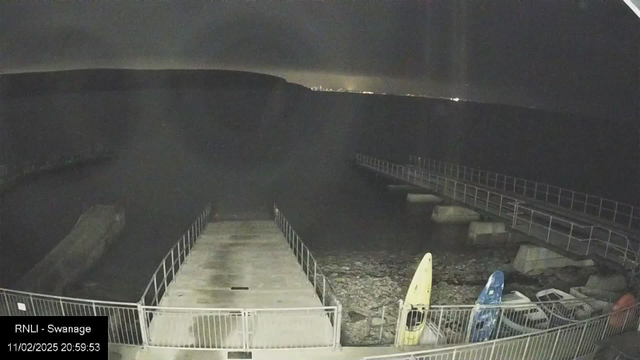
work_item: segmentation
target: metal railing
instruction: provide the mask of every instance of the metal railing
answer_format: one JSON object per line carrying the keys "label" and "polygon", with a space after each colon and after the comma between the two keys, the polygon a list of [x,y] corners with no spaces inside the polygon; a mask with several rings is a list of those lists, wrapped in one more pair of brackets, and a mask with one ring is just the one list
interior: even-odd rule
{"label": "metal railing", "polygon": [[475,209],[502,219],[513,229],[533,237],[541,241],[577,255],[586,256],[596,255],[602,258],[613,261],[628,268],[636,267],[640,258],[640,248],[637,243],[632,242],[625,236],[603,227],[581,224],[560,218],[539,210],[527,206],[518,199],[499,192],[495,192],[422,169],[393,163],[359,154],[355,157],[359,165],[394,178],[428,189],[470,206]]}
{"label": "metal railing", "polygon": [[486,315],[495,321],[490,335],[496,339],[511,337],[543,330],[547,330],[603,314],[604,309],[595,309],[589,305],[589,299],[575,299],[525,303],[490,305],[434,305],[426,309],[421,309],[417,306],[412,304],[405,304],[399,299],[400,313],[396,330],[395,346],[401,346],[405,343],[405,339],[416,341],[415,336],[411,329],[423,324],[430,333],[426,340],[429,345],[449,345],[476,342],[481,338],[480,333],[475,329],[473,320],[476,315]]}
{"label": "metal railing", "polygon": [[101,301],[32,293],[0,288],[0,316],[108,316],[109,320],[108,339],[109,343],[129,345],[144,345],[146,340],[141,329],[140,316],[142,309],[140,304],[121,302]]}
{"label": "metal railing", "polygon": [[300,308],[247,309],[243,308],[232,309],[226,308],[182,308],[158,306],[159,301],[187,256],[203,228],[202,219],[209,215],[209,207],[205,211],[188,232],[164,258],[148,285],[142,300],[153,305],[143,307],[146,331],[149,335],[148,346],[184,349],[252,350],[261,349],[312,348],[339,348],[341,310],[341,306],[309,251],[274,204],[275,220],[302,269],[323,305],[318,307]]}
{"label": "metal railing", "polygon": [[273,209],[276,223],[282,232],[288,244],[301,267],[303,272],[311,285],[313,285],[315,292],[323,306],[335,308],[336,312],[332,317],[331,322],[335,329],[335,345],[339,346],[340,340],[342,313],[342,307],[328,278],[323,274],[314,257],[298,235],[275,204]]}
{"label": "metal railing", "polygon": [[206,226],[211,210],[210,203],[200,214],[188,229],[165,256],[154,272],[141,298],[140,303],[146,306],[158,306],[162,297],[168,290],[169,284],[175,279],[176,275],[180,270],[184,262],[189,254],[198,237],[202,232]]}
{"label": "metal railing", "polygon": [[576,359],[594,351],[598,341],[605,339],[630,330],[634,331],[638,328],[639,316],[640,312],[637,305],[631,307],[589,319],[546,330],[542,330],[518,336],[450,347],[432,349],[423,351],[379,356],[364,357],[363,360],[385,359],[404,360],[503,360],[511,359],[528,360],[548,359],[561,360]]}
{"label": "metal railing", "polygon": [[512,193],[551,204],[621,225],[631,230],[640,231],[640,209],[636,206],[576,191],[547,184],[505,175],[484,170],[476,169],[431,159],[414,156],[410,156],[410,163],[431,171],[451,177]]}
{"label": "metal railing", "polygon": [[336,346],[336,328],[330,324],[336,320],[337,309],[333,307],[261,309],[225,308],[173,308],[144,306],[144,310],[149,337],[148,346],[184,349],[231,350],[287,349],[292,348],[330,348]]}

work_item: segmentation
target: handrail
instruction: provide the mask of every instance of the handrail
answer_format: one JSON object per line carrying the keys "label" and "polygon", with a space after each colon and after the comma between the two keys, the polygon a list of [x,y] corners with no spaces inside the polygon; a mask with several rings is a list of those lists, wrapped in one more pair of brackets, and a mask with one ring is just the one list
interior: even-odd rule
{"label": "handrail", "polygon": [[33,296],[58,300],[63,300],[77,302],[85,302],[99,304],[111,305],[115,305],[136,306],[136,303],[111,301],[97,300],[78,298],[61,296],[30,292],[16,290],[4,288],[0,288],[0,293],[19,295],[29,296]]}
{"label": "handrail", "polygon": [[410,183],[422,187],[429,189],[488,213],[506,220],[511,228],[545,242],[581,256],[596,255],[615,262],[625,267],[630,268],[637,266],[640,258],[640,249],[637,244],[631,242],[627,236],[599,226],[588,226],[558,217],[546,212],[529,207],[516,198],[512,197],[440,175],[424,169],[396,164],[357,153],[356,158],[358,164],[367,168]]}
{"label": "handrail", "polygon": [[[306,276],[308,282],[313,285],[315,293],[321,301],[323,306],[336,307],[336,312],[335,318],[333,318],[334,332],[334,346],[339,346],[341,333],[342,307],[330,282],[320,269],[315,259],[301,239],[276,205],[274,204],[273,209],[276,224],[282,232],[288,244]],[[322,286],[320,289],[320,276],[322,279]]]}
{"label": "handrail", "polygon": [[477,169],[432,159],[418,157],[411,155],[409,162],[425,169],[467,181],[471,181],[485,186],[512,192],[519,195],[542,201],[592,216],[624,226],[629,229],[636,231],[640,231],[640,209],[636,206],[613,200],[539,182],[519,178],[489,171]]}
{"label": "handrail", "polygon": [[[377,356],[363,357],[362,360],[403,359],[410,359],[433,360],[446,358],[451,353],[455,359],[455,354],[462,354],[466,351],[471,351],[471,357],[464,356],[459,358],[471,360],[481,359],[494,360],[495,347],[512,345],[512,351],[523,351],[522,355],[518,354],[518,359],[526,359],[528,346],[522,347],[518,340],[525,340],[530,345],[531,339],[554,334],[555,338],[552,353],[555,352],[560,337],[573,330],[583,329],[580,338],[580,342],[575,351],[569,358],[574,359],[589,352],[595,345],[596,339],[589,338],[590,342],[583,342],[587,327],[605,319],[601,333],[599,328],[595,328],[597,334],[601,339],[605,338],[608,330],[610,335],[624,332],[628,325],[634,325],[634,331],[638,324],[638,311],[640,303],[632,306],[592,318],[574,323],[521,335],[462,345],[450,346],[434,349]],[[621,317],[623,312],[626,313],[624,323],[616,329],[611,329],[610,320]],[[482,349],[491,349],[490,354],[483,353]],[[583,353],[579,353],[581,344],[585,346]],[[629,320],[630,315],[635,318]]]}
{"label": "handrail", "polygon": [[[208,204],[205,208],[182,236],[165,256],[160,263],[154,272],[140,300],[140,304],[147,306],[151,306],[158,305],[162,297],[168,290],[168,285],[176,276],[190,252],[198,237],[207,225],[207,220],[211,211],[211,204]],[[153,284],[154,296],[148,304],[146,298]],[[168,260],[170,260],[170,265],[166,265]],[[159,280],[158,275],[163,275]],[[167,280],[170,274],[171,278]]]}

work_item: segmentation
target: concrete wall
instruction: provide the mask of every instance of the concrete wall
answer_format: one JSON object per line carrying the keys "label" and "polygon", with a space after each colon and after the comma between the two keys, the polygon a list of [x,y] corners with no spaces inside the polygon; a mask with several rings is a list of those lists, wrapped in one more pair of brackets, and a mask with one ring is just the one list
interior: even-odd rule
{"label": "concrete wall", "polygon": [[105,251],[122,230],[125,224],[125,217],[124,210],[120,207],[99,205],[91,208],[82,215],[69,235],[67,236],[32,269],[15,284],[16,289],[26,291],[48,294],[64,295],[64,290],[99,261]]}

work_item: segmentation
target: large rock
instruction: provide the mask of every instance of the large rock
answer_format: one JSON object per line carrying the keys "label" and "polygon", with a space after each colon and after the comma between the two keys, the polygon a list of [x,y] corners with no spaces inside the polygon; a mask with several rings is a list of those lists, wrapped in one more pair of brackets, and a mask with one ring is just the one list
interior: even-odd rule
{"label": "large rock", "polygon": [[521,273],[532,275],[533,274],[538,274],[547,269],[568,267],[566,266],[584,267],[593,266],[594,262],[590,259],[584,260],[573,260],[545,248],[532,245],[521,245],[513,263],[514,268]]}
{"label": "large rock", "polygon": [[503,244],[509,242],[509,237],[504,223],[498,222],[486,222],[472,221],[469,226],[468,235],[468,241],[471,245],[480,246],[490,246]]}
{"label": "large rock", "polygon": [[83,214],[69,234],[31,270],[18,281],[16,286],[19,290],[49,294],[63,295],[65,289],[93,266],[101,257],[107,247],[122,230],[125,223],[124,209],[118,206],[97,205],[92,207]]}
{"label": "large rock", "polygon": [[590,276],[585,286],[587,288],[611,292],[622,292],[626,290],[628,285],[626,280],[624,276],[620,274],[608,275],[603,275],[595,274]]}
{"label": "large rock", "polygon": [[441,223],[468,223],[480,220],[480,215],[474,211],[464,207],[456,206],[436,206],[434,209],[431,217],[434,222]]}

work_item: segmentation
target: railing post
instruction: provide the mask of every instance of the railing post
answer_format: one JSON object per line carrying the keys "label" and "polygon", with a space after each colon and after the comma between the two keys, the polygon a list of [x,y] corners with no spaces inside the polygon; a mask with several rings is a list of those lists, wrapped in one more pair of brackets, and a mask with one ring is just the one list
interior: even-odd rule
{"label": "railing post", "polygon": [[500,195],[500,199],[499,210],[498,214],[499,218],[501,214],[501,210],[503,206],[503,200],[504,196],[502,195]]}
{"label": "railing post", "polygon": [[612,232],[613,231],[609,230],[608,229],[609,233],[607,241],[607,244],[604,257],[606,259],[608,252],[609,247],[610,245]]}
{"label": "railing post", "polygon": [[307,269],[306,273],[307,277],[307,281],[309,281],[310,270],[309,263],[309,251],[307,248],[307,263],[306,265]]}
{"label": "railing post", "polygon": [[632,226],[633,216],[633,212],[634,214],[635,207],[631,207],[631,211],[630,211],[628,227],[631,227]]}
{"label": "railing post", "polygon": [[466,203],[466,194],[467,186],[466,184],[462,184],[464,185],[463,190],[463,203]]}
{"label": "railing post", "polygon": [[558,188],[558,203],[556,204],[560,205],[562,196],[562,188]]}
{"label": "railing post", "polygon": [[154,285],[155,295],[156,305],[159,305],[160,299],[158,297],[158,291],[157,286],[156,273],[154,273],[153,277],[153,281]]}
{"label": "railing post", "polygon": [[586,214],[587,213],[588,205],[588,200],[589,196],[588,194],[584,194],[586,195],[585,200],[584,208],[583,212]]}
{"label": "railing post", "polygon": [[172,279],[175,279],[175,270],[174,265],[175,261],[174,256],[174,249],[172,246],[171,253],[171,263],[172,275]]}
{"label": "railing post", "polygon": [[587,324],[586,321],[583,327],[583,331],[580,338],[576,351],[576,352],[573,359],[575,359],[574,360],[578,358],[579,351],[583,341],[587,327]]}
{"label": "railing post", "polygon": [[248,311],[246,310],[242,310],[242,320],[243,326],[242,324],[243,340],[243,350],[248,351],[249,349],[248,322]]}
{"label": "railing post", "polygon": [[553,217],[551,215],[550,217],[548,231],[548,233],[546,241],[548,244],[550,237],[550,236],[552,225],[552,221]]}
{"label": "railing post", "polygon": [[569,250],[571,241],[572,240],[572,236],[574,228],[574,224],[575,225],[572,221],[571,225],[569,237],[569,240],[567,246],[567,250]]}
{"label": "railing post", "polygon": [[147,348],[148,346],[148,341],[149,341],[147,332],[146,317],[144,311],[144,307],[139,303],[138,302],[137,306],[139,317],[139,323],[143,346],[143,348]]}
{"label": "railing post", "polygon": [[342,304],[338,302],[336,310],[336,314],[335,323],[334,325],[335,327],[334,350],[339,350],[340,348],[341,326]]}
{"label": "railing post", "polygon": [[474,202],[474,207],[476,206],[477,200],[477,196],[478,188],[476,187],[475,186]]}
{"label": "railing post", "polygon": [[546,184],[545,200],[545,202],[548,202],[549,186],[550,185]]}
{"label": "railing post", "polygon": [[554,357],[558,342],[560,335],[561,330],[559,330],[558,329],[557,334],[552,350],[551,355],[550,354],[549,359],[553,359]]}
{"label": "railing post", "polygon": [[[621,333],[625,331],[626,324],[629,316],[629,314],[632,308],[628,308],[626,311],[625,319],[623,323],[623,325],[621,329]],[[634,308],[635,310],[635,307]]]}
{"label": "railing post", "polygon": [[379,334],[379,343],[383,342],[382,341],[384,329],[384,323],[385,315],[386,305],[383,305],[382,309],[381,320],[381,324]]}
{"label": "railing post", "polygon": [[527,353],[531,337],[532,336],[528,336],[527,338],[527,342],[526,342],[522,358],[522,360],[525,360],[526,358]]}
{"label": "railing post", "polygon": [[488,190],[487,193],[486,204],[485,211],[489,212],[488,211],[489,207],[490,196],[490,192]]}
{"label": "railing post", "polygon": [[35,316],[37,316],[38,315],[35,310],[35,306],[34,306],[32,294],[29,294],[30,301],[32,310]]}
{"label": "railing post", "polygon": [[313,282],[314,286],[314,291],[316,291],[317,287],[316,288],[317,282],[317,264],[314,260],[314,278]]}
{"label": "railing post", "polygon": [[92,301],[92,305],[93,311],[94,316],[97,316],[97,312],[96,305],[94,301]]}
{"label": "railing post", "polygon": [[64,306],[62,302],[62,299],[59,299],[59,301],[61,308],[62,316],[67,316],[65,315]]}
{"label": "railing post", "polygon": [[533,216],[534,212],[535,211],[531,210],[531,215],[529,225],[530,223],[529,228],[527,234],[528,235],[530,235],[532,227],[533,221]]}
{"label": "railing post", "polygon": [[598,214],[598,218],[602,217],[601,216],[601,212],[603,204],[603,198],[600,198],[600,204]]}
{"label": "railing post", "polygon": [[167,275],[166,268],[166,256],[163,260],[163,274],[165,290],[165,294],[168,294]]}
{"label": "railing post", "polygon": [[615,222],[616,222],[616,219],[618,210],[618,206],[619,202],[617,201],[614,203],[616,204],[614,209],[614,213],[612,221]]}
{"label": "railing post", "polygon": [[588,255],[589,254],[590,246],[592,240],[593,234],[593,226],[591,226],[591,228],[589,238],[587,245],[586,255]]}
{"label": "railing post", "polygon": [[326,306],[325,297],[326,280],[326,276],[324,275],[322,275],[323,279],[322,297],[322,302],[323,306]]}
{"label": "railing post", "polygon": [[180,242],[179,240],[177,244],[178,258],[178,262],[181,268],[182,263],[181,258],[181,253]]}
{"label": "railing post", "polygon": [[493,355],[495,350],[496,342],[497,341],[493,341],[492,344],[490,355],[488,360],[493,360]]}
{"label": "railing post", "polygon": [[438,335],[442,333],[441,329],[443,317],[444,312],[444,308],[441,308],[440,310],[440,314],[438,324],[436,336],[437,336],[436,342],[436,346],[439,342],[440,336]]}
{"label": "railing post", "polygon": [[602,336],[601,336],[600,340],[603,340],[605,337],[606,333],[609,328],[609,322],[611,317],[609,316],[607,316],[607,319],[604,327],[603,328]]}

